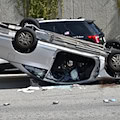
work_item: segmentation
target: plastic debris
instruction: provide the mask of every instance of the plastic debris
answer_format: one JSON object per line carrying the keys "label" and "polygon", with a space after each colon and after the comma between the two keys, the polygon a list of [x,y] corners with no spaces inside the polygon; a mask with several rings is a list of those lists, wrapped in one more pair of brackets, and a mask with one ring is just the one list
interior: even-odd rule
{"label": "plastic debris", "polygon": [[59,101],[54,101],[53,103],[54,105],[59,103]]}
{"label": "plastic debris", "polygon": [[80,85],[78,84],[73,84],[72,87],[80,87]]}
{"label": "plastic debris", "polygon": [[108,101],[114,102],[117,100],[115,99],[111,99]]}
{"label": "plastic debris", "polygon": [[58,85],[60,86],[55,86],[55,88],[62,89],[71,89],[73,87],[70,85]]}
{"label": "plastic debris", "polygon": [[109,103],[109,100],[108,99],[104,99],[103,102],[108,103]]}
{"label": "plastic debris", "polygon": [[32,90],[25,88],[23,89],[19,89],[18,92],[31,93],[35,92],[33,91],[35,90]]}
{"label": "plastic debris", "polygon": [[29,93],[33,93],[35,89],[36,90],[37,90],[41,89],[39,87],[35,87],[31,86],[26,88],[16,90],[19,92]]}
{"label": "plastic debris", "polygon": [[103,102],[107,103],[111,102],[115,102],[117,100],[115,99],[104,99]]}
{"label": "plastic debris", "polygon": [[70,85],[59,85],[57,86],[51,86],[41,87],[42,89],[42,91],[53,89],[71,89],[73,87]]}
{"label": "plastic debris", "polygon": [[85,86],[81,86],[78,84],[73,84],[72,87],[74,88],[85,89],[86,89]]}
{"label": "plastic debris", "polygon": [[45,86],[47,87],[42,87],[42,91],[53,89],[56,87],[53,86]]}
{"label": "plastic debris", "polygon": [[86,89],[83,85],[82,87],[78,84],[74,84],[72,85],[61,85],[53,86],[49,86],[41,87],[42,91],[44,91],[54,89],[67,89],[71,90],[73,88]]}
{"label": "plastic debris", "polygon": [[3,106],[7,106],[11,104],[10,103],[4,103]]}

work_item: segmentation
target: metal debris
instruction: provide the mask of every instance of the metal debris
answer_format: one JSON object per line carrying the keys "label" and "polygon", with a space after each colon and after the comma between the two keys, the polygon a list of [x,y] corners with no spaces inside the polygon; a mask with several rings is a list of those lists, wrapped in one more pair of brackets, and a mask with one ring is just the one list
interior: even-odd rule
{"label": "metal debris", "polygon": [[53,103],[54,105],[59,103],[59,101],[54,101]]}
{"label": "metal debris", "polygon": [[11,104],[10,103],[4,103],[3,106],[7,106]]}
{"label": "metal debris", "polygon": [[117,100],[115,99],[104,99],[103,102],[107,103],[114,102]]}
{"label": "metal debris", "polygon": [[103,102],[108,103],[109,103],[109,100],[108,99],[104,99]]}

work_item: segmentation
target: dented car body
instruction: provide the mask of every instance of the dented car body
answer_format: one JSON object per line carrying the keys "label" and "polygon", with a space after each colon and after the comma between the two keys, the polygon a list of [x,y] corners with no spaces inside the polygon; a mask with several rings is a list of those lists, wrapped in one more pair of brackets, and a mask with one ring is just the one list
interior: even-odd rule
{"label": "dented car body", "polygon": [[88,83],[94,81],[99,77],[114,77],[109,75],[106,71],[106,59],[110,53],[110,52],[105,49],[103,45],[101,45],[85,41],[79,39],[75,39],[71,37],[66,36],[55,33],[42,30],[33,25],[30,29],[30,25],[27,25],[29,26],[24,28],[18,27],[16,31],[16,29],[11,30],[5,33],[0,32],[0,57],[8,61],[13,65],[21,70],[39,81],[50,82],[50,83],[61,84],[68,84],[79,83],[77,84]]}

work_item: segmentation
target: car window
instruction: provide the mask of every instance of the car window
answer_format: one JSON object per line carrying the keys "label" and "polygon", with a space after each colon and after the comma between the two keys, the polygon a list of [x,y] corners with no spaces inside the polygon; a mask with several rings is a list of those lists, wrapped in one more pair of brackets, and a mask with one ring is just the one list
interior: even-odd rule
{"label": "car window", "polygon": [[59,22],[50,22],[40,23],[40,28],[46,30],[54,32],[61,34],[67,35],[72,37],[79,36],[83,36],[85,37],[90,35],[94,35],[98,34],[99,36],[100,32],[101,34],[100,29],[98,29],[96,25],[92,22],[80,21],[61,21]]}
{"label": "car window", "polygon": [[91,22],[87,22],[88,24],[88,28],[96,34],[98,35],[103,34],[101,30],[98,28],[96,24],[95,25],[93,21]]}
{"label": "car window", "polygon": [[44,23],[40,23],[40,28],[46,30],[54,32],[61,34],[64,34],[66,32],[66,28],[64,22],[48,22]]}
{"label": "car window", "polygon": [[65,23],[66,22],[56,22],[55,25],[56,23],[55,27],[56,25],[57,33],[62,34],[64,34],[67,30]]}
{"label": "car window", "polygon": [[86,36],[91,35],[91,33],[87,27],[84,21],[69,21],[71,22],[66,22],[66,27],[70,32],[71,36]]}
{"label": "car window", "polygon": [[47,23],[40,23],[40,29],[48,30],[49,31],[56,32],[56,30],[55,23],[51,22],[52,23],[45,22]]}

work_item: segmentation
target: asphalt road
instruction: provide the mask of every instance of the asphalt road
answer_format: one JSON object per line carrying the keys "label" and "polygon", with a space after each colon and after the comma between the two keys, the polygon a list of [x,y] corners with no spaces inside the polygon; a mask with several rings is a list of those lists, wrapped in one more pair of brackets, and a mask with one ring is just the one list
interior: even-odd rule
{"label": "asphalt road", "polygon": [[[120,96],[119,92],[120,90],[120,86],[116,85],[111,87],[106,87],[104,88],[99,85],[86,85],[88,86],[84,86],[72,88],[58,88],[46,90],[44,92],[40,87],[40,90],[35,90],[34,92],[30,93],[18,92],[18,89],[6,89],[0,90],[0,120],[119,120],[120,118]],[[107,103],[103,102],[104,99],[113,99],[113,97],[116,101],[115,102],[111,102]],[[53,104],[53,102],[58,102],[58,104]]]}
{"label": "asphalt road", "polygon": [[8,69],[7,71],[7,68],[4,72],[0,73],[0,89],[9,89],[20,88],[24,88],[30,86],[30,77],[28,77],[28,76],[17,69]]}
{"label": "asphalt road", "polygon": [[[18,73],[12,74],[7,74],[7,72],[5,73],[0,75],[0,120],[119,120],[120,118],[120,96],[119,92],[120,90],[120,85],[118,84],[109,84],[102,85],[102,84],[80,85],[74,85],[74,87],[68,86],[61,86],[54,88],[49,86],[48,88],[38,87],[34,87],[40,90],[34,90],[30,91],[29,89],[25,89],[25,88],[30,86],[30,84],[29,77],[24,74],[20,73],[19,75]],[[104,100],[110,100],[105,102],[104,101]],[[112,99],[115,101],[110,101]]]}

